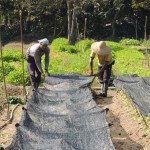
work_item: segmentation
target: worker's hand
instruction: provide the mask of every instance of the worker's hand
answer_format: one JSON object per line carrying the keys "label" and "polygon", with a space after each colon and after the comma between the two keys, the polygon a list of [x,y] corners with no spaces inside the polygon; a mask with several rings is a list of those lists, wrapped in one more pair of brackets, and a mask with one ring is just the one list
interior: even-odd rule
{"label": "worker's hand", "polygon": [[45,71],[45,76],[50,76],[50,74],[46,68]]}
{"label": "worker's hand", "polygon": [[89,75],[93,75],[93,71],[91,70],[89,70]]}
{"label": "worker's hand", "polygon": [[101,72],[102,71],[98,72],[95,74],[93,75],[98,76],[99,76],[103,73]]}
{"label": "worker's hand", "polygon": [[45,75],[46,77],[51,75],[50,74],[49,72],[45,72]]}

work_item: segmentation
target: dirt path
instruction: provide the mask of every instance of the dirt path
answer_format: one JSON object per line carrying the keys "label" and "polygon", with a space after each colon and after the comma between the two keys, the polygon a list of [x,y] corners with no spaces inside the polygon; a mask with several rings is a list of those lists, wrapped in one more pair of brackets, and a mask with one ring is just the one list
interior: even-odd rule
{"label": "dirt path", "polygon": [[[12,123],[7,125],[7,126],[0,130],[0,147],[4,147],[4,148],[11,144],[13,136],[14,135],[16,130],[15,125],[17,123],[20,121],[22,109],[23,106],[21,105],[19,106],[18,106],[14,114],[13,120]],[[7,118],[7,112],[6,108],[4,112],[3,110],[3,113],[0,114],[1,118],[0,116],[0,126],[4,124],[6,122]],[[14,108],[14,107],[13,105],[10,109],[10,110]]]}
{"label": "dirt path", "polygon": [[[130,110],[124,106],[122,102],[122,98],[121,94],[116,91],[112,90],[109,90],[108,97],[106,98],[97,97],[95,100],[98,106],[101,107],[105,108],[109,108],[109,110],[107,114],[107,120],[110,125],[110,132],[114,146],[115,146],[116,150],[150,150],[150,136],[149,138],[141,127],[141,123],[140,123],[135,119],[135,115],[130,112]],[[21,115],[22,110],[22,106],[18,106],[17,110],[15,113],[14,119],[12,124],[7,125],[4,129],[0,130],[0,147],[6,147],[11,143],[13,135],[15,134],[15,124],[19,122]],[[3,114],[7,113],[2,112],[4,113],[0,115],[4,117],[0,117],[0,125],[2,125],[5,121],[6,116]],[[99,92],[97,89],[96,93]]]}
{"label": "dirt path", "polygon": [[121,94],[117,93],[117,91],[109,91],[109,94],[107,98],[96,98],[96,102],[98,106],[105,108],[109,108],[109,110],[107,114],[107,120],[110,125],[110,131],[113,143],[116,149],[117,150],[150,150],[150,136],[148,137],[144,131],[141,126],[141,123],[137,121],[135,114],[133,114],[133,112],[123,104]]}

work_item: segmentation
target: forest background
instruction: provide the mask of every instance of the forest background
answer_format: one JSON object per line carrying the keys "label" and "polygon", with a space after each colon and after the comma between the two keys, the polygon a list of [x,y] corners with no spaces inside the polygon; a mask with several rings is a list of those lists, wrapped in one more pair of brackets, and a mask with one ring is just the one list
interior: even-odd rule
{"label": "forest background", "polygon": [[[150,32],[150,0],[0,0],[0,23],[4,25],[2,29],[2,36],[3,44],[11,40],[14,40],[15,37],[20,35],[20,15],[22,15],[23,27],[23,31],[24,35],[30,34],[30,41],[33,36],[33,39],[39,39],[45,37],[49,38],[51,40],[58,37],[64,37],[68,38],[70,44],[74,44],[81,39],[90,38],[97,40],[108,39],[116,40],[126,38],[143,39],[144,37],[145,27],[147,34],[147,38],[149,38]],[[24,42],[28,42],[29,37],[24,36]]]}

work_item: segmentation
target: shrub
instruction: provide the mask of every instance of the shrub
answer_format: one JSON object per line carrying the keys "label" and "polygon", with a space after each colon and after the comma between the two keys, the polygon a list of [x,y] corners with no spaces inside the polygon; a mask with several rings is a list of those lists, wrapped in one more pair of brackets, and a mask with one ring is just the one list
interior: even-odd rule
{"label": "shrub", "polygon": [[22,102],[22,99],[18,97],[13,96],[9,96],[8,99],[9,103],[12,104],[19,104],[17,103],[21,104],[25,104]]}
{"label": "shrub", "polygon": [[60,51],[64,52],[73,53],[77,53],[78,51],[76,47],[72,45],[65,45],[60,47]]}
{"label": "shrub", "polygon": [[115,53],[116,59],[115,57],[116,62],[114,66],[113,67],[113,71],[115,75],[128,74],[137,74],[139,76],[148,76],[146,77],[150,76],[150,70],[145,68],[142,63],[142,59],[144,59],[144,55],[142,53],[132,49],[126,49],[119,51]]}
{"label": "shrub", "polygon": [[[21,61],[22,57],[22,55],[21,51],[17,50],[4,50],[3,53],[3,60],[7,62],[17,61]],[[25,57],[25,56],[24,55],[24,57]]]}
{"label": "shrub", "polygon": [[[12,84],[17,85],[21,85],[22,83],[22,69],[20,68],[18,69],[16,69],[11,72],[10,72],[8,76],[6,76],[6,82]],[[26,71],[24,74],[24,77],[25,85],[29,85],[30,84],[29,77]]]}
{"label": "shrub", "polygon": [[61,47],[68,45],[68,40],[65,38],[57,38],[53,40],[51,44],[51,48],[55,51],[64,51],[63,49],[61,50]]}
{"label": "shrub", "polygon": [[67,39],[65,38],[58,38],[54,40],[53,40],[51,44],[51,48],[55,51],[57,52],[58,51],[62,52],[77,53],[78,51],[76,47],[77,46],[69,45],[69,44]]}
{"label": "shrub", "polygon": [[[5,62],[4,65],[4,72],[5,70],[4,75],[6,76],[12,71],[14,70],[14,67],[9,64],[10,63]],[[2,66],[0,66],[0,82],[2,82]]]}
{"label": "shrub", "polygon": [[140,45],[142,43],[138,40],[132,39],[122,39],[120,42],[120,44],[127,45]]}
{"label": "shrub", "polygon": [[106,43],[110,48],[111,46],[112,52],[116,52],[122,50],[126,49],[124,48],[126,47],[116,42],[108,41],[106,41]]}
{"label": "shrub", "polygon": [[146,40],[148,41],[143,41],[142,44],[144,46],[150,46],[150,40]]}
{"label": "shrub", "polygon": [[91,49],[91,44],[95,41],[93,40],[85,39],[87,40],[82,40],[76,43],[76,46],[80,52],[84,52]]}

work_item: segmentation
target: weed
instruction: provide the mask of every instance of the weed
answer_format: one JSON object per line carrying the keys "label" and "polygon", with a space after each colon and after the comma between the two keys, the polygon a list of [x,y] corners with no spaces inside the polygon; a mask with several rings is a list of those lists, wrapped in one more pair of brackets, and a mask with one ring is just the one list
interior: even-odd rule
{"label": "weed", "polygon": [[9,96],[8,99],[9,103],[12,104],[19,104],[17,103],[21,104],[24,104],[24,102],[22,102],[22,99],[18,97],[13,96]]}

